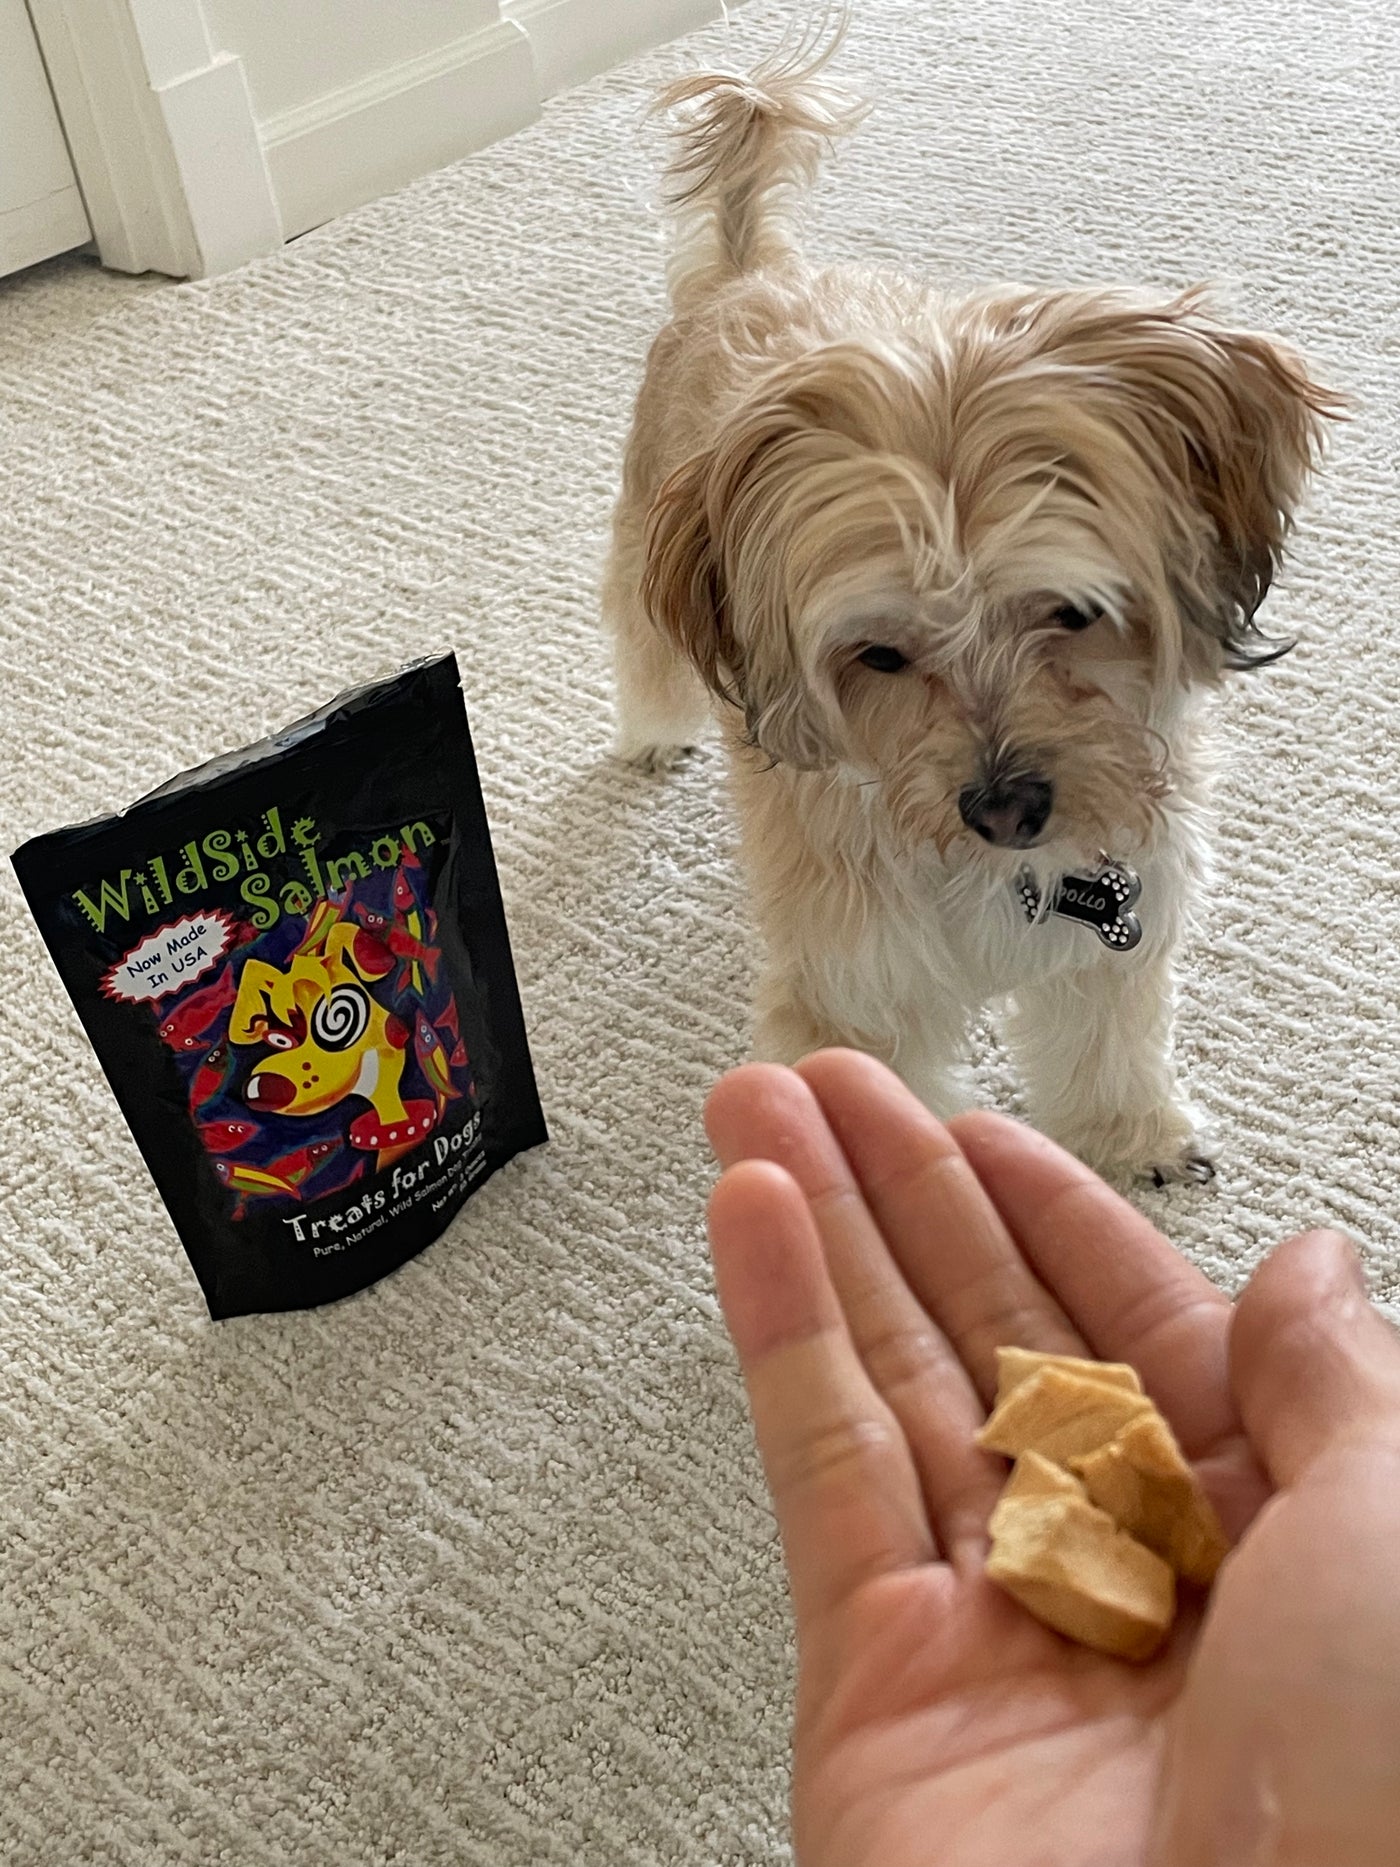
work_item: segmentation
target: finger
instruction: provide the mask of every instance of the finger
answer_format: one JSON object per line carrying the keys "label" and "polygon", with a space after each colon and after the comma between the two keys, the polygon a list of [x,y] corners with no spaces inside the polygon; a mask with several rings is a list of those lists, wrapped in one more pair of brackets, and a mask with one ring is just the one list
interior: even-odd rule
{"label": "finger", "polygon": [[1086,1353],[1085,1343],[1063,1310],[1030,1267],[954,1138],[889,1070],[873,1059],[855,1052],[827,1051],[806,1060],[798,1070],[815,1095],[910,1288],[954,1346],[983,1400],[990,1404],[996,1391],[996,1347],[1010,1344],[1072,1354]]}
{"label": "finger", "polygon": [[752,1161],[733,1167],[720,1179],[710,1201],[709,1222],[718,1292],[744,1375],[756,1437],[779,1524],[800,1633],[873,1579],[935,1559],[936,1551],[912,1459],[897,1422],[871,1384],[847,1332],[806,1202],[792,1178],[771,1163]]}
{"label": "finger", "polygon": [[1098,1358],[1130,1362],[1173,1427],[1188,1456],[1198,1456],[1240,1429],[1228,1382],[1226,1341],[1231,1311],[1230,1300],[1168,1243],[1149,1221],[1080,1162],[1028,1127],[999,1116],[981,1112],[956,1118],[951,1130],[1021,1249]]}
{"label": "finger", "polygon": [[1317,1232],[1292,1239],[1277,1249],[1255,1273],[1236,1306],[1229,1338],[1230,1376],[1245,1426],[1277,1486],[1292,1484],[1318,1455],[1345,1441],[1378,1440],[1400,1446],[1400,1338],[1370,1302],[1355,1251],[1342,1234]]}
{"label": "finger", "polygon": [[973,1444],[986,1413],[956,1353],[908,1287],[860,1193],[848,1163],[813,1094],[795,1072],[770,1066],[751,1064],[722,1080],[709,1099],[705,1121],[720,1163],[755,1157],[775,1161],[796,1180],[816,1221],[828,1274],[855,1347],[874,1385],[899,1420],[916,1465],[935,1536],[948,1556],[979,1552],[985,1542],[987,1520],[1001,1480],[1001,1467]]}

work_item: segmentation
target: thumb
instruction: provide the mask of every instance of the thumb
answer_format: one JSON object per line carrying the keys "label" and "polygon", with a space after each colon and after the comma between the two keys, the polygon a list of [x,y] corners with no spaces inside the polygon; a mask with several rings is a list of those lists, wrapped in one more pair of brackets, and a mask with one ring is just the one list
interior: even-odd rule
{"label": "thumb", "polygon": [[1314,1232],[1287,1241],[1259,1267],[1238,1301],[1230,1326],[1229,1357],[1231,1384],[1249,1438],[1277,1487],[1290,1486],[1319,1454],[1347,1440],[1380,1439],[1400,1444],[1400,1336],[1371,1304],[1351,1242],[1336,1232]]}

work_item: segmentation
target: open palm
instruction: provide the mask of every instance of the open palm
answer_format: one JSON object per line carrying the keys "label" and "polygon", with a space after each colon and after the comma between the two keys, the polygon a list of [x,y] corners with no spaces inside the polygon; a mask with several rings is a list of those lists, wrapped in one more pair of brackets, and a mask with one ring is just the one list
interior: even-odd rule
{"label": "open palm", "polygon": [[[1216,1862],[1393,1863],[1400,1829],[1400,1787],[1390,1763],[1400,1736],[1400,1607],[1391,1577],[1400,1521],[1400,1348],[1360,1295],[1340,1240],[1324,1235],[1296,1241],[1266,1267],[1239,1311],[1092,1173],[1025,1128],[982,1114],[941,1127],[882,1066],[850,1053],[824,1053],[794,1072],[753,1065],[724,1079],[706,1110],[710,1137],[726,1170],[710,1207],[718,1286],[741,1360],[788,1563],[800,1642],[793,1795],[796,1852],[806,1867],[1200,1867]],[[1244,1539],[1224,1570],[1209,1617],[1188,1597],[1164,1653],[1141,1668],[1099,1657],[1044,1630],[984,1578],[987,1516],[1007,1468],[973,1444],[995,1388],[995,1349],[1005,1343],[1132,1362],[1197,1467],[1232,1537]],[[1371,1564],[1391,1605],[1374,1624],[1354,1615],[1350,1649],[1344,1595]],[[1358,1677],[1334,1757],[1318,1722],[1349,1659]],[[1358,1332],[1359,1360],[1326,1355],[1332,1323]],[[1318,1557],[1341,1534],[1348,1548],[1348,1580]],[[1309,1849],[1290,1854],[1296,1801]],[[1263,1729],[1280,1701],[1292,1709],[1286,1730]]]}

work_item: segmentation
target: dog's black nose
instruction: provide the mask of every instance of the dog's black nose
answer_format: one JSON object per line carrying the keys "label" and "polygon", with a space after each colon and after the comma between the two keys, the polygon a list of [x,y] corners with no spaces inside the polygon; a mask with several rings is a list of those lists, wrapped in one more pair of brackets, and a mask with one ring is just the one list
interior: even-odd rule
{"label": "dog's black nose", "polygon": [[1001,847],[1027,848],[1037,841],[1051,813],[1054,795],[1053,784],[1043,777],[1032,774],[984,785],[970,785],[963,788],[958,799],[960,813],[965,823],[988,843]]}

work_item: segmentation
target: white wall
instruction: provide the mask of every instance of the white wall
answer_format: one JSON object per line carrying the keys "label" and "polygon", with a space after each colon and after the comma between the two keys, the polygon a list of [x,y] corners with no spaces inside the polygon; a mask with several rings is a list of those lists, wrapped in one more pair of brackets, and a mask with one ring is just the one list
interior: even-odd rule
{"label": "white wall", "polygon": [[242,58],[257,119],[265,121],[439,51],[500,19],[497,0],[202,0],[211,35],[219,48]]}
{"label": "white wall", "polygon": [[546,98],[644,50],[682,35],[722,16],[722,0],[502,0],[502,13],[515,20],[529,33],[542,92]]}
{"label": "white wall", "polygon": [[202,0],[211,36],[222,52],[236,57],[243,67],[285,237],[290,237],[520,128],[538,112],[538,83],[526,34],[502,18],[498,0]]}

